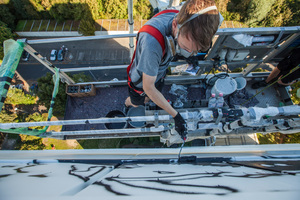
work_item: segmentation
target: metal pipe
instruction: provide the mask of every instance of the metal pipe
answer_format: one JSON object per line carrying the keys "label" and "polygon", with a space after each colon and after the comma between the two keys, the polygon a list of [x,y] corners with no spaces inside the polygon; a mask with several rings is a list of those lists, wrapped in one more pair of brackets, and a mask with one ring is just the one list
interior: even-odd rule
{"label": "metal pipe", "polygon": [[[175,76],[170,75],[165,78],[165,84],[167,85],[184,81],[188,81],[197,82],[197,81],[205,78],[205,76],[208,79],[215,75],[211,74],[210,74],[206,76],[206,74],[203,74],[199,76]],[[77,85],[92,84],[96,87],[99,88],[105,86],[117,86],[115,85],[123,86],[127,85],[127,80],[119,80],[117,81],[108,81],[92,82],[88,82],[76,83]],[[271,73],[269,72],[263,72],[259,73],[254,73],[249,74],[248,78],[257,78],[266,77]],[[242,77],[244,75],[241,73],[230,73],[229,75],[234,78],[238,77]]]}
{"label": "metal pipe", "polygon": [[[104,70],[121,69],[125,69],[129,66],[127,65],[116,65],[114,66],[96,66],[90,67],[92,66],[87,67],[69,68],[60,69],[60,71],[65,72],[74,72],[81,71],[98,70]],[[209,60],[210,61],[199,61],[197,62],[201,65],[210,65],[214,62]],[[175,66],[183,64],[186,64],[186,62],[172,62],[171,61],[170,66]],[[252,63],[250,62],[241,62],[235,61],[234,64],[239,64]],[[270,73],[268,72],[260,72],[263,73]],[[231,64],[231,62],[228,62],[228,64]],[[195,77],[197,77],[196,75]]]}
{"label": "metal pipe", "polygon": [[156,127],[144,128],[139,128],[121,129],[116,129],[98,130],[89,130],[75,131],[71,131],[53,132],[49,132],[52,136],[69,135],[91,135],[96,134],[100,135],[111,134],[122,134],[139,133],[143,133],[147,132],[148,133],[152,133],[164,131],[169,130],[169,128],[166,128],[162,126],[163,127],[154,128]]}
{"label": "metal pipe", "polygon": [[85,71],[100,70],[105,70],[120,69],[126,69],[128,65],[118,65],[116,66],[101,66],[89,67],[73,68],[69,68],[61,69],[60,71],[66,72],[70,72]]}
{"label": "metal pipe", "polygon": [[[129,33],[132,34],[133,34],[134,28],[133,11],[133,0],[128,0],[128,17],[129,29]],[[134,44],[133,39],[131,36],[129,39],[130,54],[130,58],[132,59],[134,52]]]}
{"label": "metal pipe", "polygon": [[[291,27],[274,27],[254,28],[241,28],[219,29],[216,34],[217,35],[231,35],[236,33],[255,34],[261,34],[262,31],[265,34],[279,34],[283,31],[285,31],[285,34],[290,34],[299,32],[299,26],[295,26]],[[122,38],[131,37],[129,38],[136,37],[137,34],[133,33],[133,30],[132,33],[128,34],[108,35],[88,36],[73,37],[57,38],[47,39],[27,40],[28,45],[29,44],[41,44],[45,43],[64,42],[79,41],[90,40],[103,39]],[[133,0],[128,0],[131,1]]]}
{"label": "metal pipe", "polygon": [[[52,121],[32,122],[12,123],[0,123],[0,129],[5,129],[16,128],[25,127],[42,126],[63,125],[93,124],[108,123],[118,123],[131,121],[135,122],[142,121],[154,122],[156,117],[152,116],[138,116],[136,117],[129,117],[109,118],[88,119],[70,120]],[[169,115],[162,115],[158,116],[158,121],[165,121],[170,120],[173,118]]]}
{"label": "metal pipe", "polygon": [[28,40],[27,41],[28,44],[42,44],[47,43],[62,42],[66,42],[81,41],[90,40],[105,39],[122,38],[132,37],[136,37],[136,34],[132,33],[133,34],[124,34],[112,35],[108,35],[90,36],[86,36],[74,37],[58,38],[46,39]]}
{"label": "metal pipe", "polygon": [[245,34],[262,34],[266,35],[271,34],[279,34],[283,31],[285,31],[285,34],[291,34],[299,32],[299,26],[292,26],[290,27],[270,27],[252,28],[230,28],[218,29],[216,35],[230,35],[238,33]]}
{"label": "metal pipe", "polygon": [[274,49],[271,53],[269,53],[263,58],[262,62],[255,64],[251,64],[243,70],[243,75],[246,76],[252,71],[258,67],[261,63],[267,63],[269,62],[276,56],[284,50],[297,39],[300,34],[298,29],[298,33],[295,33],[285,41],[281,44],[278,45],[278,48]]}
{"label": "metal pipe", "polygon": [[[168,115],[160,115],[159,114],[158,119],[154,116],[139,116],[129,117],[109,118],[85,119],[73,120],[50,121],[34,122],[9,123],[0,123],[0,129],[5,129],[16,128],[25,127],[42,126],[63,125],[71,125],[86,124],[117,123],[128,122],[130,121],[135,122],[144,121],[151,122],[155,122],[156,120],[161,121],[168,121],[173,119],[172,116]],[[188,119],[190,115],[191,116],[196,116],[198,112],[181,112],[181,116],[182,115],[184,119]]]}
{"label": "metal pipe", "polygon": [[[72,139],[104,139],[121,138],[129,138],[146,137],[159,137],[160,135],[160,133],[152,132],[142,132],[144,133],[139,133],[121,134],[105,134],[107,135],[102,134],[98,135],[99,134],[87,135],[69,135],[52,136],[50,135],[45,137],[48,137],[58,139],[65,139],[63,140]],[[44,136],[40,136],[38,137],[42,137]]]}

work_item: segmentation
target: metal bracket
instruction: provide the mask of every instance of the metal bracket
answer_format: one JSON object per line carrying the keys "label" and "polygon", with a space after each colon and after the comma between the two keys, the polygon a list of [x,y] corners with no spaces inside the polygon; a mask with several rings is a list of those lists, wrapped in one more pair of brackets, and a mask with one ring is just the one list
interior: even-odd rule
{"label": "metal bracket", "polygon": [[129,25],[133,25],[134,23],[134,21],[130,22],[128,18],[128,23]]}
{"label": "metal bracket", "polygon": [[215,123],[216,125],[219,124],[223,116],[222,110],[220,108],[216,109],[218,110],[218,115],[217,119]]}
{"label": "metal bracket", "polygon": [[155,128],[158,128],[158,124],[159,126],[158,121],[158,112],[157,110],[154,114],[155,121],[154,122]]}

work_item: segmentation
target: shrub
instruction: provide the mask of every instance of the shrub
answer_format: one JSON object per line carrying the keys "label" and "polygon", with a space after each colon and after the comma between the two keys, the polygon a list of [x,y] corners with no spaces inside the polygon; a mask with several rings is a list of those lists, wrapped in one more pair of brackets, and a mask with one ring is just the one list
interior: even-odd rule
{"label": "shrub", "polygon": [[36,102],[36,97],[32,96],[28,94],[26,94],[20,89],[12,88],[8,90],[7,97],[5,101],[5,104],[11,104],[15,105],[22,104],[28,105],[35,104]]}

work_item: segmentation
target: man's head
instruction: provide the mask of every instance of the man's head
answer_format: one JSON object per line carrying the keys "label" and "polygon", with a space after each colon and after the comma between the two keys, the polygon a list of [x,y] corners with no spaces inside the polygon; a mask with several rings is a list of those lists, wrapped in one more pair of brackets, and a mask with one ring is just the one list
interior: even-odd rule
{"label": "man's head", "polygon": [[[177,41],[180,47],[181,48],[189,52],[206,51],[210,46],[213,37],[218,29],[220,20],[219,14],[218,10],[216,10],[215,4],[214,0],[187,0],[182,7],[176,18],[173,23],[174,36],[178,36]],[[204,10],[204,14],[200,12]]]}

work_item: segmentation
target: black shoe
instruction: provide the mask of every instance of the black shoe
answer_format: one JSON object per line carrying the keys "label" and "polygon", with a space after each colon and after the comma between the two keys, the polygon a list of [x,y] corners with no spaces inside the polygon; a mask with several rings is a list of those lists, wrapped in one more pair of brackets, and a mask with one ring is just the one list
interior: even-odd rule
{"label": "black shoe", "polygon": [[126,116],[129,110],[132,106],[127,106],[124,104],[123,112]]}
{"label": "black shoe", "polygon": [[252,84],[251,88],[253,89],[257,89],[261,87],[264,87],[268,85],[264,80],[257,82],[253,84]]}

